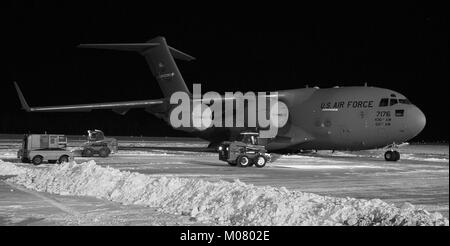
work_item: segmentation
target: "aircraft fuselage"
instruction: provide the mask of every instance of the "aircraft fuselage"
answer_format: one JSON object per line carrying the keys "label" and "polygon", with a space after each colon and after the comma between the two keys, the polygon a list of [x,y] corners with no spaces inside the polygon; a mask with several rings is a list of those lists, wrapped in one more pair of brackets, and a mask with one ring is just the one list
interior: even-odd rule
{"label": "aircraft fuselage", "polygon": [[[384,147],[394,143],[399,144],[407,141],[417,135],[424,128],[426,121],[425,117],[419,108],[409,102],[406,97],[397,92],[387,89],[364,86],[360,87],[346,87],[321,89],[317,88],[307,88],[278,91],[279,100],[284,102],[288,106],[289,112],[289,118],[287,124],[283,127],[278,129],[278,135],[272,139],[267,139],[265,143],[269,151],[288,150],[360,150]],[[239,134],[242,129],[234,128],[221,129],[217,128],[193,133],[202,138],[215,142],[221,141],[221,137],[227,140]]]}
{"label": "aircraft fuselage", "polygon": [[[425,116],[419,108],[409,102],[406,97],[392,90],[374,87],[361,86],[320,89],[316,88],[307,88],[278,91],[278,100],[283,102],[287,109],[288,113],[284,114],[284,125],[278,129],[274,138],[261,139],[261,144],[265,145],[269,151],[289,150],[293,151],[304,150],[357,150],[377,148],[403,143],[420,133],[426,124]],[[164,37],[158,36],[144,43],[83,44],[79,47],[106,49],[137,52],[145,57],[151,71],[163,93],[164,99],[131,101],[55,106],[30,107],[27,103],[17,84],[15,86],[23,109],[29,112],[87,112],[97,109],[108,109],[123,115],[131,109],[136,108],[141,108],[154,115],[165,120],[175,127],[168,118],[176,105],[168,103],[174,94],[183,93],[189,104],[193,102],[197,102],[188,89],[173,58],[189,61],[195,58],[168,45]],[[188,125],[184,125],[175,129],[186,131],[201,138],[211,141],[212,145],[231,140],[240,134],[243,128],[215,126],[200,130]],[[225,116],[236,113],[232,111],[223,112]],[[386,159],[390,159],[393,153],[387,153]],[[261,114],[269,112],[261,109]],[[222,101],[229,100],[224,97]]]}

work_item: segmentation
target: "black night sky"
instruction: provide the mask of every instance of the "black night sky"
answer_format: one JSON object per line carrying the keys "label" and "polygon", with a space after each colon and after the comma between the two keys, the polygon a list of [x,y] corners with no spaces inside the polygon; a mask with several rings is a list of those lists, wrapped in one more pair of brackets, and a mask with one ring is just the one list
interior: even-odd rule
{"label": "black night sky", "polygon": [[232,2],[210,5],[182,6],[175,3],[171,5],[126,6],[105,1],[89,1],[96,3],[68,5],[57,2],[37,1],[25,3],[12,3],[2,14],[2,51],[3,69],[0,84],[0,133],[48,132],[70,134],[84,134],[87,129],[103,129],[107,135],[162,136],[187,136],[182,132],[173,130],[162,121],[142,110],[132,110],[123,117],[111,111],[94,111],[90,113],[55,113],[37,114],[22,112],[12,83],[17,80],[30,106],[58,105],[162,98],[162,94],[143,57],[135,53],[75,48],[80,43],[142,42],[160,35],[165,37],[170,45],[197,58],[192,62],[176,61],[189,89],[195,83],[202,83],[202,91],[265,91],[317,86],[322,87],[364,85],[383,87],[395,90],[405,95],[427,115],[427,126],[415,141],[448,140],[449,27],[448,1],[431,4],[426,1],[416,4],[409,1],[397,4],[373,2],[365,5],[307,6],[284,5],[260,6]]}

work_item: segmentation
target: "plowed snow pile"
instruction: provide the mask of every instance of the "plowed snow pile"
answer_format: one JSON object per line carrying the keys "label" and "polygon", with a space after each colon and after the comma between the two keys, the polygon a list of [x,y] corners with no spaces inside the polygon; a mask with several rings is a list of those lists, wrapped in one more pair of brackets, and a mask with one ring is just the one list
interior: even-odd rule
{"label": "plowed snow pile", "polygon": [[64,195],[92,196],[127,204],[135,204],[158,207],[161,212],[189,215],[200,221],[205,221],[225,225],[445,225],[449,225],[448,220],[438,213],[430,213],[405,202],[401,209],[377,199],[367,200],[348,198],[337,198],[323,196],[267,186],[256,186],[243,183],[239,181],[232,182],[210,182],[199,179],[169,177],[154,177],[147,175],[98,166],[94,161],[78,164],[74,162],[48,167],[19,167],[13,163],[0,162],[0,175],[18,174],[6,181],[22,185],[30,189]]}

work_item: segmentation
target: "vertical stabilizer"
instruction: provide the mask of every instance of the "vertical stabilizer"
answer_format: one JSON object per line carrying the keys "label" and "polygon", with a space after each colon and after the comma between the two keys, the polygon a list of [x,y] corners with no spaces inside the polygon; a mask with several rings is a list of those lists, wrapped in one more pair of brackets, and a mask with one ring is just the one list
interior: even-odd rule
{"label": "vertical stabilizer", "polygon": [[167,45],[166,41],[164,37],[157,37],[144,43],[114,44],[83,44],[78,47],[105,49],[129,51],[134,51],[139,53],[144,56],[154,77],[156,78],[163,93],[164,97],[169,98],[174,92],[181,91],[185,92],[191,95],[175,62],[174,58],[185,60],[189,61],[195,59],[195,58]]}

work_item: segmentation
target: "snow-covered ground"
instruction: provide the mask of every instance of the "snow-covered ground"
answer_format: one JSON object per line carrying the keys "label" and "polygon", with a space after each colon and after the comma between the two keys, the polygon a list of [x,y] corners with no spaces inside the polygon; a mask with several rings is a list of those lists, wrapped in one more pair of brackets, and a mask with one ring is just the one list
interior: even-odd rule
{"label": "snow-covered ground", "polygon": [[189,215],[192,219],[223,225],[444,225],[448,225],[448,220],[439,213],[430,213],[425,210],[416,208],[408,202],[399,208],[377,199],[368,200],[349,198],[336,198],[272,187],[248,185],[239,181],[229,182],[223,181],[211,182],[200,179],[171,177],[158,177],[99,166],[93,161],[78,164],[74,162],[50,167],[19,167],[12,163],[0,162],[0,175],[16,175],[6,181],[33,190],[63,195],[89,196],[113,201],[128,205],[142,205],[158,208],[159,211],[171,214]]}
{"label": "snow-covered ground", "polygon": [[[46,164],[37,167],[27,164],[14,163],[18,144],[13,142],[0,142],[0,157],[4,162],[0,164],[0,175],[18,175],[7,180],[3,186],[10,185],[32,191],[54,201],[70,200],[67,211],[87,211],[93,216],[83,219],[70,213],[61,224],[192,224],[259,225],[309,225],[426,224],[448,224],[449,176],[449,161],[448,146],[411,145],[401,149],[402,159],[398,162],[384,162],[382,150],[350,152],[338,152],[320,151],[314,154],[281,156],[263,169],[230,167],[226,163],[218,161],[215,153],[196,152],[195,148],[205,147],[206,142],[140,141],[127,141],[119,144],[119,152],[110,158],[76,158],[77,164],[56,165]],[[3,217],[13,218],[23,212],[16,204],[8,193],[3,193],[0,181],[0,224]],[[147,215],[138,220],[136,210]],[[101,203],[103,210],[91,209]],[[40,211],[34,210],[35,215]]]}

